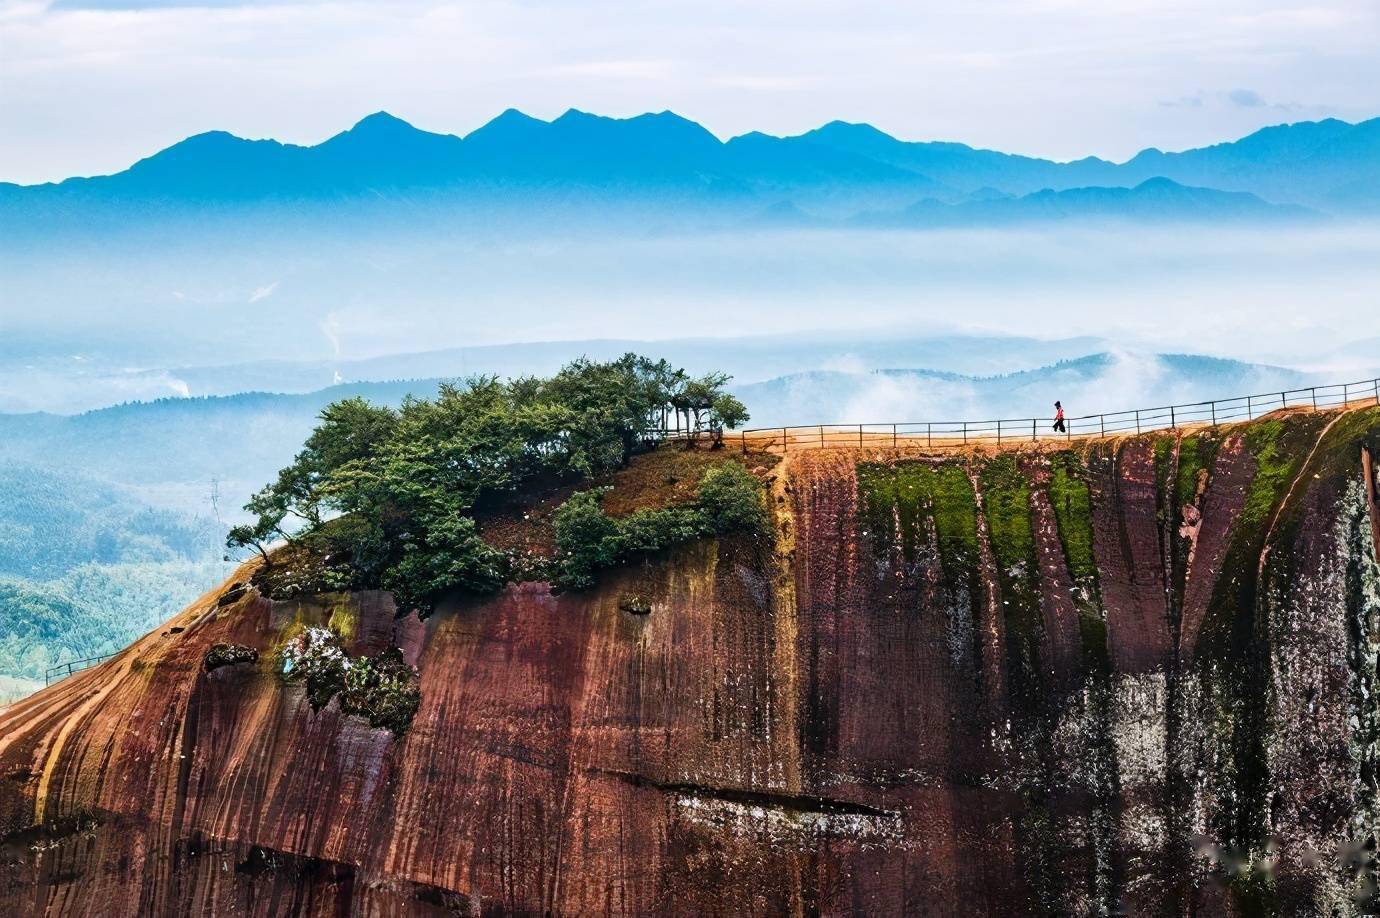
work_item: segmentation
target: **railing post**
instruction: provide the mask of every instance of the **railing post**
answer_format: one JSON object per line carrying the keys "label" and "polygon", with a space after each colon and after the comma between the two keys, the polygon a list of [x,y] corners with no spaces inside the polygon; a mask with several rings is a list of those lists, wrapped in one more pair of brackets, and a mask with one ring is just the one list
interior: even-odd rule
{"label": "railing post", "polygon": [[1310,388],[1311,397],[1313,408],[1316,411],[1318,408],[1317,402],[1316,387]]}
{"label": "railing post", "polygon": [[1217,426],[1217,420],[1215,410],[1215,401],[1211,401],[1213,402],[1209,402],[1211,414],[1212,421],[1213,427]]}
{"label": "railing post", "polygon": [[820,447],[823,448],[825,445],[825,437],[823,427],[824,426],[820,425],[818,430],[820,443]]}
{"label": "railing post", "polygon": [[783,427],[782,431],[783,433],[783,455],[788,451],[788,437],[787,428]]}
{"label": "railing post", "polygon": [[967,430],[968,424],[965,420],[963,423],[963,443],[966,445],[968,441],[967,438]]}
{"label": "railing post", "polygon": [[1105,422],[1105,415],[1099,415],[1101,435],[1102,439],[1106,437]]}
{"label": "railing post", "polygon": [[1037,419],[1032,419],[1032,442],[1038,442],[1037,423],[1038,423]]}
{"label": "railing post", "polygon": [[1002,421],[998,419],[997,424],[997,442],[999,445],[1002,441]]}
{"label": "railing post", "polygon": [[932,423],[927,422],[927,448],[932,448]]}
{"label": "railing post", "polygon": [[1253,420],[1252,397],[1248,395],[1247,398],[1248,420]]}
{"label": "railing post", "polygon": [[1380,405],[1380,378],[1373,379],[1373,384],[1377,405]]}
{"label": "railing post", "polygon": [[1170,406],[1171,416],[1171,429],[1177,429],[1175,410],[1174,406]]}
{"label": "railing post", "polygon": [[1135,411],[1135,419],[1137,434],[1139,435],[1141,432],[1141,427],[1140,414],[1137,408]]}
{"label": "railing post", "polygon": [[741,441],[742,439],[742,451],[745,456],[747,452],[746,439],[746,428],[742,432]]}
{"label": "railing post", "polygon": [[1286,408],[1287,406],[1287,393],[1281,391],[1281,409]]}
{"label": "railing post", "polygon": [[860,449],[863,445],[863,425],[859,423],[858,428],[858,441]]}
{"label": "railing post", "polygon": [[897,444],[897,424],[893,422],[893,448],[896,448]]}

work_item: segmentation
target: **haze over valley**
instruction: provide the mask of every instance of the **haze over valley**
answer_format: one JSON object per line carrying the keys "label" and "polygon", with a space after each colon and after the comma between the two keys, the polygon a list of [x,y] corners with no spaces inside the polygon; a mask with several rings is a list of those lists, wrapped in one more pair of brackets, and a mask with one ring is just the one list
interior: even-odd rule
{"label": "haze over valley", "polygon": [[[794,137],[749,133],[725,141],[671,112],[619,120],[573,111],[547,122],[510,110],[464,138],[428,132],[381,112],[313,147],[241,139],[219,131],[192,137],[112,175],[41,185],[1,184],[0,460],[15,485],[0,512],[0,571],[25,622],[58,621],[72,604],[103,638],[75,643],[33,623],[9,632],[0,675],[30,681],[60,657],[117,646],[205,588],[224,571],[219,540],[251,493],[291,459],[327,403],[356,393],[387,405],[434,393],[440,379],[549,373],[573,358],[611,359],[629,351],[659,355],[693,371],[724,370],[758,426],[1043,416],[1057,397],[1080,413],[1195,400],[1369,376],[1380,372],[1372,291],[1380,288],[1380,122],[1316,121],[1273,127],[1214,146],[1172,154],[1150,149],[1119,164],[1091,157],[1064,163],[949,143],[904,142],[866,125],[836,121]],[[62,492],[81,528],[107,548],[40,564],[46,501]],[[83,609],[73,577],[121,579],[120,610]]]}

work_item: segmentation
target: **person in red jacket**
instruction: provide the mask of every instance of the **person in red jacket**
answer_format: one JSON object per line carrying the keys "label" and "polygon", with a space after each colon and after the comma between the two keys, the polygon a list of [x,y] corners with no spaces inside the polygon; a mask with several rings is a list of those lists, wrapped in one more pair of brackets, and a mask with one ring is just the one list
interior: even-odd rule
{"label": "person in red jacket", "polygon": [[1053,429],[1057,432],[1066,433],[1066,429],[1064,417],[1064,412],[1060,401],[1055,401],[1056,414],[1053,425]]}

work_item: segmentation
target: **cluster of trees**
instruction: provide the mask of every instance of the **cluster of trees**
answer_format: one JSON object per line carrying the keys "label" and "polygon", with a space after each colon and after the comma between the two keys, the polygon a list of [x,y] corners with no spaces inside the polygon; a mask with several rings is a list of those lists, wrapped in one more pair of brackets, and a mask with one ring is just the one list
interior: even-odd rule
{"label": "cluster of trees", "polygon": [[456,587],[487,593],[511,579],[515,560],[480,539],[474,514],[499,504],[532,483],[563,483],[609,472],[627,464],[634,454],[677,428],[693,437],[705,432],[717,446],[724,430],[748,419],[744,405],[722,388],[729,377],[716,373],[694,378],[662,361],[630,354],[611,362],[575,361],[550,378],[524,377],[508,381],[486,376],[441,386],[436,399],[407,399],[398,410],[351,398],[328,406],[296,459],[245,506],[254,521],[231,529],[227,543],[233,548],[253,547],[271,567],[270,543],[329,536],[331,550],[347,552],[352,586],[375,585],[393,591],[401,607],[426,611],[437,596]]}

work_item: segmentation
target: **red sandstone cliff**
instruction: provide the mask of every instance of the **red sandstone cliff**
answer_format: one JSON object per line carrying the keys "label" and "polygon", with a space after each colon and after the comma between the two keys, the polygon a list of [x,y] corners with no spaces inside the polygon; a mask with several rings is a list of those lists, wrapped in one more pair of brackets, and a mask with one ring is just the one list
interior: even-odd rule
{"label": "red sandstone cliff", "polygon": [[[1181,438],[1162,436],[1092,444],[1075,450],[934,458],[894,451],[823,451],[794,457],[773,479],[779,536],[774,553],[732,539],[685,548],[654,564],[608,573],[594,591],[557,597],[536,583],[396,621],[390,597],[372,593],[275,604],[252,591],[222,605],[213,593],[113,659],[0,712],[0,912],[7,915],[848,914],[1209,914],[1362,912],[1373,889],[1380,766],[1376,671],[1380,632],[1377,484],[1366,451],[1380,456],[1380,410],[1299,416]],[[332,624],[358,655],[397,645],[421,673],[422,708],[401,740],[331,706],[313,714],[300,688],[276,675],[273,652],[293,623]],[[258,648],[259,662],[204,670],[205,650],[224,640]],[[632,592],[652,599],[645,617],[618,609]]]}

